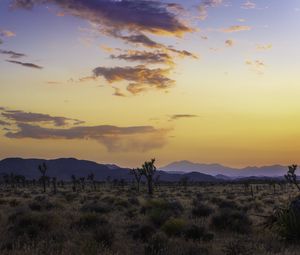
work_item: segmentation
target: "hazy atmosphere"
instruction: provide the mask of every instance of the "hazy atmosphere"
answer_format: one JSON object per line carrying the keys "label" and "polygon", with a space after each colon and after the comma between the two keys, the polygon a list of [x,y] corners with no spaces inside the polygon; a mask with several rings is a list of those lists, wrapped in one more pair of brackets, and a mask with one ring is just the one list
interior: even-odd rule
{"label": "hazy atmosphere", "polygon": [[218,163],[233,167],[243,167],[251,165],[291,164],[299,160],[300,146],[299,96],[300,36],[299,32],[300,8],[299,0],[224,1],[220,0],[162,1],[121,1],[105,0],[101,1],[67,0],[0,0],[0,7],[0,145],[0,158],[19,156],[41,158],[74,157],[99,162],[115,163],[127,167],[139,165],[145,158],[157,157],[157,164],[161,166],[181,159],[204,163]]}

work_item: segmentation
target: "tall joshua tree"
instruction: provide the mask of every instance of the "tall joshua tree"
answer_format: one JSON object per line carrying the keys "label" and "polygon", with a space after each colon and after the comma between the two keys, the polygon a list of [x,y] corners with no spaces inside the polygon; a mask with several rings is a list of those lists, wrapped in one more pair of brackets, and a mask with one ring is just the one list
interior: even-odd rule
{"label": "tall joshua tree", "polygon": [[290,165],[292,166],[288,166],[288,171],[286,175],[285,176],[286,180],[290,183],[295,185],[300,192],[300,187],[297,181],[297,177],[295,173],[296,169],[297,169],[297,165]]}
{"label": "tall joshua tree", "polygon": [[92,186],[94,191],[96,190],[95,180],[95,176],[94,173],[92,173],[88,175],[87,180],[89,180]]}
{"label": "tall joshua tree", "polygon": [[55,195],[57,192],[57,178],[55,177],[54,176],[51,180],[53,187],[53,191]]}
{"label": "tall joshua tree", "polygon": [[143,170],[140,168],[136,168],[138,169],[133,169],[131,170],[131,174],[134,175],[136,183],[137,183],[137,189],[138,193],[140,189],[140,184],[143,173]]}
{"label": "tall joshua tree", "polygon": [[38,168],[41,174],[42,175],[40,179],[41,179],[43,186],[43,191],[45,194],[46,190],[46,179],[47,179],[46,175],[47,167],[45,163],[43,163],[39,165]]}
{"label": "tall joshua tree", "polygon": [[151,195],[153,195],[153,181],[156,170],[157,170],[154,164],[155,163],[155,159],[151,159],[150,161],[146,161],[142,166],[141,171],[142,175],[144,175],[147,181],[148,190],[148,194]]}

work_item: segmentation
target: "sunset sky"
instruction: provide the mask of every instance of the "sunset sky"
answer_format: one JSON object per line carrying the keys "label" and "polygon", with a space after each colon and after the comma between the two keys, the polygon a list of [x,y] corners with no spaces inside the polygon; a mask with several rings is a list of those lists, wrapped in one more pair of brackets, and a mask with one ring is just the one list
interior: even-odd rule
{"label": "sunset sky", "polygon": [[188,0],[184,1],[120,0],[0,0],[0,159],[7,157],[26,157],[45,158],[72,157],[133,167],[152,157],[156,158],[160,166],[172,161],[185,160],[204,163],[218,163],[235,167],[299,163],[300,151],[300,0],[231,0]]}

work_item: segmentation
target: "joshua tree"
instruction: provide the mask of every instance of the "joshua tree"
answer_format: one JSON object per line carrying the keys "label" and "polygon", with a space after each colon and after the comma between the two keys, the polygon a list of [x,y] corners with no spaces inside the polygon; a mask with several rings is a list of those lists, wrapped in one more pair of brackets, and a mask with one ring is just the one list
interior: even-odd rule
{"label": "joshua tree", "polygon": [[45,194],[46,190],[46,179],[47,179],[46,175],[47,167],[45,163],[43,163],[39,165],[38,168],[41,174],[42,175],[40,179],[43,185],[43,191]]}
{"label": "joshua tree", "polygon": [[151,195],[153,194],[153,180],[156,170],[156,168],[154,164],[155,160],[156,159],[151,159],[151,161],[146,161],[142,166],[142,170],[141,168],[142,175],[144,175],[146,177],[148,189],[148,194]]}
{"label": "joshua tree", "polygon": [[53,177],[51,180],[53,187],[54,194],[56,194],[57,190],[57,181],[56,177]]}
{"label": "joshua tree", "polygon": [[290,183],[295,185],[300,192],[300,187],[297,181],[297,177],[295,173],[296,169],[297,169],[297,165],[290,165],[292,166],[288,166],[288,170],[289,169],[286,175],[285,176],[286,180]]}
{"label": "joshua tree", "polygon": [[89,180],[92,186],[94,191],[96,190],[95,180],[95,176],[94,173],[92,173],[88,175],[87,180]]}
{"label": "joshua tree", "polygon": [[84,190],[85,190],[85,177],[83,177],[79,178],[79,180],[81,185],[81,189]]}
{"label": "joshua tree", "polygon": [[143,173],[141,168],[136,168],[138,169],[133,169],[131,170],[131,174],[134,175],[136,183],[137,183],[137,189],[138,193],[140,189],[140,184]]}
{"label": "joshua tree", "polygon": [[73,192],[76,192],[76,186],[77,180],[75,175],[72,175],[71,177],[73,185],[72,184],[72,188]]}

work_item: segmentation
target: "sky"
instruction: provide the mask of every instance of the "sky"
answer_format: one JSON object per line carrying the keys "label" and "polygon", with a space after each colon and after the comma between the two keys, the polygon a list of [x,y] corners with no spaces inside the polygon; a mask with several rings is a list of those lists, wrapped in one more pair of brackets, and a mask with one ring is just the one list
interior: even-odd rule
{"label": "sky", "polygon": [[43,158],[73,157],[131,167],[135,167],[154,156],[160,166],[173,161],[184,160],[205,163],[217,163],[236,167],[299,163],[300,147],[300,32],[300,0],[184,0],[26,0],[0,0],[0,159],[8,157]]}

